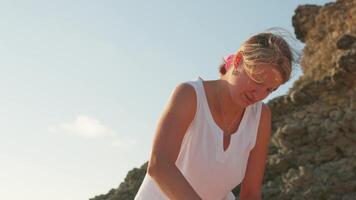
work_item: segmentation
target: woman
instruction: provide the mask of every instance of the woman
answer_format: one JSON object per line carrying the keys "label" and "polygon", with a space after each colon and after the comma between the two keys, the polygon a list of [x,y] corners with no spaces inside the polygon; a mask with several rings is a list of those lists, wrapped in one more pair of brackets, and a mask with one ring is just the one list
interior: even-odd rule
{"label": "woman", "polygon": [[173,92],[167,105],[160,119],[157,127],[147,173],[134,200],[199,200],[235,200],[231,190],[241,183],[240,200],[261,199],[261,190],[271,131],[271,112],[266,104],[261,103],[263,99],[289,79],[291,72],[293,57],[292,50],[283,37],[272,33],[265,32],[253,36],[243,43],[236,54],[228,56],[220,67],[220,79],[207,81],[199,77],[197,80],[185,82],[178,85]]}

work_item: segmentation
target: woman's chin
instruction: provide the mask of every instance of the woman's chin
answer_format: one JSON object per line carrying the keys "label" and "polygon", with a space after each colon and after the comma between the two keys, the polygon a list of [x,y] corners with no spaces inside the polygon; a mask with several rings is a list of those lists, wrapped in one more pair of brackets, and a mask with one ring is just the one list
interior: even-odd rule
{"label": "woman's chin", "polygon": [[248,100],[248,96],[247,98],[245,94],[243,95],[242,96],[242,102],[247,106],[253,104],[254,102],[249,99]]}

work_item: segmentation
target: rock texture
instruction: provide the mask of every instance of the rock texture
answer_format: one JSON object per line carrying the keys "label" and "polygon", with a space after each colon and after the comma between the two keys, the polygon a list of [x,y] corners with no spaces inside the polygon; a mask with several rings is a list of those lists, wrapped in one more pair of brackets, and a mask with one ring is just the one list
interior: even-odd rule
{"label": "rock texture", "polygon": [[111,189],[108,193],[103,195],[99,195],[93,198],[89,199],[90,200],[133,200],[143,180],[146,173],[148,162],[144,163],[140,168],[135,168],[128,172],[128,173],[123,183],[121,183],[117,189]]}
{"label": "rock texture", "polygon": [[[347,200],[356,199],[356,65],[356,0],[340,0],[323,6],[307,5],[299,6],[296,10],[292,20],[297,38],[306,44],[303,53],[301,64],[304,73],[302,77],[294,83],[288,94],[271,100],[268,104],[273,113],[272,126],[272,134],[263,188],[263,199],[272,199],[313,200],[317,199],[326,200]],[[140,168],[130,171],[124,182],[116,190],[112,189],[108,194],[95,197],[91,200],[132,200],[141,183],[146,172],[147,163]],[[234,193],[238,195],[239,187],[234,189]]]}
{"label": "rock texture", "polygon": [[341,200],[356,199],[356,72],[356,0],[340,0],[321,7],[313,5],[298,6],[293,21],[297,38],[304,42],[305,46],[301,63],[304,74],[294,85],[290,90],[288,94],[272,100],[268,103],[273,113],[273,133],[263,189],[264,199],[336,199]]}

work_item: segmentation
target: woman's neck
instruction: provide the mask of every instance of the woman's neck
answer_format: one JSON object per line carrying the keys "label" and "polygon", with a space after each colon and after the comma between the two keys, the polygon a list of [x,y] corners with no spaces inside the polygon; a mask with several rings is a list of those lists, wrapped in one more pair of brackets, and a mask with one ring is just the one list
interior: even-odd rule
{"label": "woman's neck", "polygon": [[217,98],[217,103],[219,103],[222,109],[222,112],[227,113],[241,113],[244,111],[245,107],[242,106],[235,103],[232,98],[229,90],[229,86],[227,81],[223,79],[220,79],[216,81],[215,93]]}

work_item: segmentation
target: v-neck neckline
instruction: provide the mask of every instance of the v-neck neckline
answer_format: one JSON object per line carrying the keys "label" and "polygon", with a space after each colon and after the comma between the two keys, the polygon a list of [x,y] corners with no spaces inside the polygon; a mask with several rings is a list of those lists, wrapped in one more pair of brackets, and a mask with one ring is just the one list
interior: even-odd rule
{"label": "v-neck neckline", "polygon": [[222,141],[222,147],[220,147],[221,143],[219,145],[219,149],[224,153],[228,152],[231,148],[233,143],[233,138],[236,136],[240,135],[241,129],[243,128],[248,109],[249,109],[250,105],[245,108],[240,122],[238,127],[234,133],[230,134],[230,142],[226,150],[224,150],[224,130],[216,123],[214,119],[210,108],[209,105],[203,81],[204,80],[200,77],[198,77],[200,81],[202,92],[202,96],[205,108],[207,110],[208,114],[208,119],[213,126],[218,130],[218,134],[217,134],[220,140],[221,141]]}

